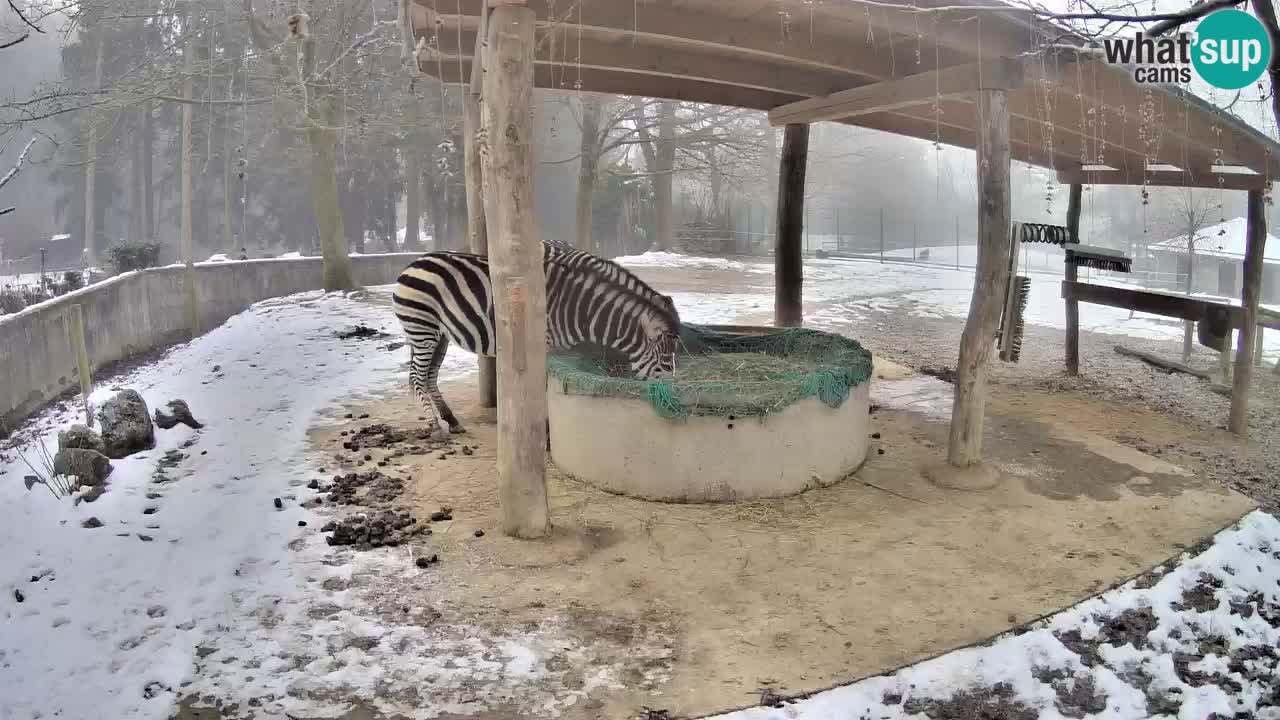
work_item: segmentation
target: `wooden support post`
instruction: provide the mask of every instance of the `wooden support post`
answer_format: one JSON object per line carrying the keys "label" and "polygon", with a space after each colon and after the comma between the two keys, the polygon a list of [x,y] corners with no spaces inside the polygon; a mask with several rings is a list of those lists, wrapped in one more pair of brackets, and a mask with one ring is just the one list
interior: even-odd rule
{"label": "wooden support post", "polygon": [[803,324],[802,296],[803,261],[801,245],[803,236],[804,197],[809,131],[809,125],[795,124],[786,126],[779,170],[779,185],[777,209],[777,233],[775,255],[775,327],[795,327]]}
{"label": "wooden support post", "polygon": [[1254,346],[1254,351],[1253,364],[1255,368],[1262,367],[1263,363],[1264,350],[1265,330],[1265,326],[1258,326]]}
{"label": "wooden support post", "polygon": [[980,462],[987,386],[987,371],[1003,300],[1004,278],[1008,271],[1011,217],[1010,204],[1010,156],[1008,92],[999,88],[986,88],[977,92],[977,165],[979,216],[977,257],[973,293],[959,351],[947,461],[956,468],[966,468]]}
{"label": "wooden support post", "polygon": [[[1065,302],[1066,333],[1065,340],[1065,357],[1067,373],[1071,376],[1079,376],[1079,302],[1074,298],[1067,298]],[[1082,184],[1077,183],[1070,186],[1066,223],[1068,234],[1068,242],[1074,244],[1079,243],[1079,232],[1082,207]],[[1065,281],[1077,282],[1077,265],[1065,262]]]}
{"label": "wooden support post", "polygon": [[1264,190],[1250,190],[1248,194],[1247,225],[1247,239],[1243,267],[1242,290],[1241,300],[1243,319],[1239,332],[1239,342],[1234,374],[1232,397],[1228,426],[1231,433],[1246,437],[1248,428],[1247,415],[1250,387],[1252,378],[1255,338],[1259,330],[1257,325],[1265,244],[1267,235]]}
{"label": "wooden support post", "polygon": [[89,399],[91,391],[91,369],[88,356],[84,327],[82,306],[78,304],[72,304],[69,309],[67,321],[68,340],[75,352],[76,356],[79,380],[83,401],[85,416],[85,424],[89,427],[93,427],[92,411]]}
{"label": "wooden support post", "polygon": [[[468,229],[469,249],[473,254],[488,256],[488,245],[485,215],[483,181],[481,162],[477,141],[480,130],[480,106],[479,87],[473,86],[470,92],[464,92],[464,176],[468,216]],[[478,356],[479,405],[483,408],[495,408],[497,404],[496,392],[495,357]],[[476,53],[478,57],[482,47],[478,36]]]}
{"label": "wooden support post", "polygon": [[482,121],[488,130],[489,151],[484,173],[489,212],[486,223],[490,242],[490,273],[494,288],[497,342],[498,453],[499,502],[504,533],[519,538],[545,537],[550,528],[545,472],[547,428],[546,419],[546,302],[542,250],[534,223],[532,181],[533,159],[532,106],[536,17],[534,10],[525,6],[499,3],[488,18],[488,62],[484,72],[482,99]]}

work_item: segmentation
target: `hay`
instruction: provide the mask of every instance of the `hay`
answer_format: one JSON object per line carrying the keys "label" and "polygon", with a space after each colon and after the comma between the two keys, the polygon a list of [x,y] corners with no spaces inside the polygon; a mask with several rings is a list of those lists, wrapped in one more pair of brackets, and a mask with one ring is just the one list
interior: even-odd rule
{"label": "hay", "polygon": [[839,407],[847,397],[851,386],[870,380],[872,356],[856,342],[841,336],[805,329],[766,330],[756,334],[718,331],[712,328],[686,325],[681,335],[687,350],[672,378],[642,382],[628,377],[629,370],[618,359],[598,352],[555,355],[548,358],[548,375],[561,383],[564,393],[604,397],[621,397],[647,400],[659,415],[679,420],[690,415],[761,416],[776,412],[801,399],[816,396],[831,407]]}

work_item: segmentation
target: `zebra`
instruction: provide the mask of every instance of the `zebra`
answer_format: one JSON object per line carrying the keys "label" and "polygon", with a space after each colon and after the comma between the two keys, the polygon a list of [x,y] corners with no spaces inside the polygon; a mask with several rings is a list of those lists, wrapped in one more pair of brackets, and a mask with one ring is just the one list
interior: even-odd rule
{"label": "zebra", "polygon": [[[620,265],[560,243],[543,242],[543,262],[546,281],[548,350],[567,350],[583,345],[596,345],[624,355],[634,376],[640,379],[668,376],[673,372],[681,324],[672,298],[657,292]],[[422,254],[399,275],[393,291],[393,308],[410,344],[410,382],[414,392],[431,417],[429,431],[434,436],[441,432],[441,419],[452,434],[466,431],[437,388],[438,374],[451,340],[468,351],[484,356],[496,356],[494,302],[487,257],[448,250]]]}

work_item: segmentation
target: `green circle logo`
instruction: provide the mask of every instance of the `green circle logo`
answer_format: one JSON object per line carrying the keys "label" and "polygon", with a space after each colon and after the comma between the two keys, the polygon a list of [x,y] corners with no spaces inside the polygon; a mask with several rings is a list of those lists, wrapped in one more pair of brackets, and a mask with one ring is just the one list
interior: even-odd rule
{"label": "green circle logo", "polygon": [[1271,41],[1262,23],[1248,12],[1228,9],[1210,13],[1197,27],[1192,60],[1197,72],[1206,82],[1220,89],[1231,90],[1241,89],[1256,82],[1266,70],[1272,51]]}

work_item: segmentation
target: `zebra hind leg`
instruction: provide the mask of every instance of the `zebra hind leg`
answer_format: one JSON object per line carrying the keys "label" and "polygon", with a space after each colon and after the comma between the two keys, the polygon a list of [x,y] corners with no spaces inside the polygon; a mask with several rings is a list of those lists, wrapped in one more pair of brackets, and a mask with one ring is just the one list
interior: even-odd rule
{"label": "zebra hind leg", "polygon": [[428,335],[420,339],[410,338],[411,361],[410,366],[410,383],[415,395],[429,415],[428,434],[435,439],[441,434],[440,414],[424,381],[429,377],[430,363],[438,348],[440,335]]}
{"label": "zebra hind leg", "polygon": [[447,353],[449,342],[448,335],[441,334],[431,357],[427,370],[427,386],[430,396],[444,421],[448,424],[449,432],[453,434],[465,433],[465,429],[448,405],[438,387],[438,374]]}

